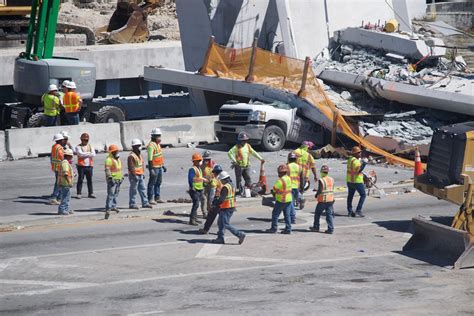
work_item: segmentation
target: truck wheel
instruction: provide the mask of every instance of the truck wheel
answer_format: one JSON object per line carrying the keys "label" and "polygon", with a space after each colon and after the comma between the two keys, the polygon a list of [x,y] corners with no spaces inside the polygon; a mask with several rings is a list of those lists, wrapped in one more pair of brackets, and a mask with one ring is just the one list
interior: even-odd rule
{"label": "truck wheel", "polygon": [[111,123],[125,121],[125,115],[121,109],[117,107],[113,106],[104,106],[97,112],[95,122],[98,123]]}
{"label": "truck wheel", "polygon": [[281,150],[284,146],[286,141],[286,137],[285,134],[282,129],[278,126],[274,125],[269,125],[271,126],[266,127],[263,134],[262,141],[262,146],[265,151],[276,151]]}
{"label": "truck wheel", "polygon": [[27,123],[27,127],[37,127],[44,126],[45,124],[45,117],[44,113],[35,113],[29,118]]}

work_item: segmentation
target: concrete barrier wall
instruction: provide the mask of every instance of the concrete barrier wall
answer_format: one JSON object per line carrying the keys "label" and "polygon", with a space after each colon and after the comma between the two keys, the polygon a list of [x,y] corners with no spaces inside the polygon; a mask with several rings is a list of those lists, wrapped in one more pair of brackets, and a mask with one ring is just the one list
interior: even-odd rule
{"label": "concrete barrier wall", "polygon": [[218,116],[204,116],[198,117],[177,118],[122,122],[120,123],[121,127],[122,145],[124,149],[131,150],[131,143],[132,139],[137,138],[141,140],[146,146],[150,139],[150,134],[153,128],[159,127],[163,133],[162,140],[162,145],[171,145],[176,147],[181,146],[185,146],[189,143],[194,142],[215,142],[214,122],[218,120]]}
{"label": "concrete barrier wall", "polygon": [[5,133],[4,131],[0,131],[0,161],[6,160],[8,158],[6,148],[6,142]]}
{"label": "concrete barrier wall", "polygon": [[69,141],[73,147],[80,143],[80,134],[87,132],[90,136],[90,142],[97,152],[103,152],[111,144],[116,144],[121,148],[120,124],[116,123],[110,123],[108,124],[81,124],[77,126],[68,126],[48,127],[34,128],[12,129],[6,130],[6,147],[9,157],[13,159],[29,158],[38,157],[38,155],[50,154],[51,148],[54,143],[52,139],[55,134],[66,130],[70,136]]}

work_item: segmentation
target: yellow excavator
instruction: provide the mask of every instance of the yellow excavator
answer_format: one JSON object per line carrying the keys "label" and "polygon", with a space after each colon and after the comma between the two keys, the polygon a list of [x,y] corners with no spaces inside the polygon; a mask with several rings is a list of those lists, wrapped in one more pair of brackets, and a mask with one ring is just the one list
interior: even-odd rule
{"label": "yellow excavator", "polygon": [[96,30],[96,36],[101,37],[103,41],[115,44],[124,43],[139,43],[148,41],[149,37],[149,31],[147,21],[148,14],[158,7],[162,6],[165,2],[165,0],[147,0],[143,1],[135,0],[118,0],[116,9],[113,14],[107,26],[104,26]]}
{"label": "yellow excavator", "polygon": [[415,217],[412,221],[413,235],[403,248],[404,251],[421,250],[448,260],[455,269],[474,267],[474,225],[473,210],[474,206],[473,193],[474,186],[473,182],[474,176],[474,121],[446,126],[438,129],[433,135],[428,158],[426,172],[414,179],[415,188],[427,194],[452,203],[458,205],[459,209],[452,222],[451,227],[420,217]]}

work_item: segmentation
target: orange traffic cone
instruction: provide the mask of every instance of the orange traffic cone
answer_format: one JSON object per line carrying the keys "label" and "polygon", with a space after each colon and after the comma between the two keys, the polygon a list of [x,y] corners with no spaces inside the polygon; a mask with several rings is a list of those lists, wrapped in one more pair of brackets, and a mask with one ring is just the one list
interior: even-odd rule
{"label": "orange traffic cone", "polygon": [[416,177],[420,175],[424,172],[420,156],[420,153],[418,147],[417,147],[415,151],[415,164],[414,173],[414,177]]}
{"label": "orange traffic cone", "polygon": [[268,188],[267,185],[266,177],[264,168],[264,164],[262,163],[261,165],[259,179],[259,184],[261,188],[261,190],[260,194],[262,194],[263,195],[268,193],[267,188]]}

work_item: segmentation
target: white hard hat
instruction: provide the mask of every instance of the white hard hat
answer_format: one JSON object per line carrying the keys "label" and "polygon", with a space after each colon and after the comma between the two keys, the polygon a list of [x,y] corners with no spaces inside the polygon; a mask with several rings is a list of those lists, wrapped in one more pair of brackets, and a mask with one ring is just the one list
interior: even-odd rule
{"label": "white hard hat", "polygon": [[69,81],[67,86],[65,87],[72,89],[76,89],[76,85],[75,82],[71,81]]}
{"label": "white hard hat", "polygon": [[161,130],[160,128],[154,128],[151,133],[151,135],[162,135]]}
{"label": "white hard hat", "polygon": [[218,176],[218,180],[223,180],[229,178],[230,178],[230,176],[226,171],[222,171]]}
{"label": "white hard hat", "polygon": [[67,87],[69,85],[70,81],[69,80],[65,80],[62,82],[62,86]]}
{"label": "white hard hat", "polygon": [[68,149],[70,148],[64,150],[64,155],[73,156],[74,154],[72,150],[73,149]]}
{"label": "white hard hat", "polygon": [[56,85],[54,84],[50,84],[48,88],[48,91],[57,91],[58,89]]}
{"label": "white hard hat", "polygon": [[64,138],[62,134],[60,133],[58,133],[54,135],[53,140],[53,141],[57,142],[55,141],[63,140]]}
{"label": "white hard hat", "polygon": [[132,147],[135,146],[140,145],[141,147],[142,143],[141,140],[136,138],[137,139],[133,139],[132,142]]}
{"label": "white hard hat", "polygon": [[61,131],[60,133],[62,134],[63,138],[69,138],[68,132],[66,131]]}

